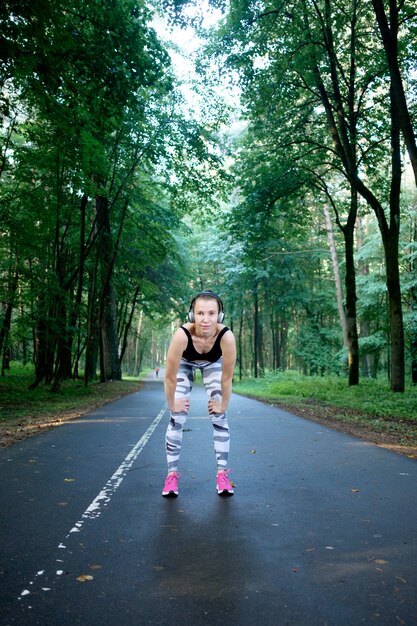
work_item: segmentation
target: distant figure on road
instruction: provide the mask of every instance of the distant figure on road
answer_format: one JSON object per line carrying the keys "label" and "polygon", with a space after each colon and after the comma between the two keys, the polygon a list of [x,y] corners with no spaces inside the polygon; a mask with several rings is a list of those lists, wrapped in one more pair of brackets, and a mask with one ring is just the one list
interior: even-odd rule
{"label": "distant figure on road", "polygon": [[155,377],[158,378],[159,376],[159,368],[157,365],[155,368]]}
{"label": "distant figure on road", "polygon": [[176,497],[178,493],[178,466],[181,449],[183,430],[188,414],[190,404],[189,399],[196,369],[200,369],[208,399],[208,412],[213,425],[213,440],[217,463],[216,487],[219,495],[233,495],[233,487],[229,480],[227,467],[230,437],[226,411],[231,396],[233,375],[236,359],[236,348],[234,335],[222,322],[224,318],[224,308],[220,297],[210,290],[206,290],[195,295],[189,307],[188,322],[180,327],[174,334],[167,355],[165,375],[165,393],[170,412],[170,419],[166,434],[166,448],[168,472],[162,493],[163,497]]}

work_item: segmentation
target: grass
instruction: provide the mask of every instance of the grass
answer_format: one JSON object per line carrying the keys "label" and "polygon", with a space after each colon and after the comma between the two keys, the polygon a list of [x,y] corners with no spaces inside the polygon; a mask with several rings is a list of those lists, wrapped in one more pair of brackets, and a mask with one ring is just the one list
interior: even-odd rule
{"label": "grass", "polygon": [[349,387],[347,380],[336,376],[316,377],[303,376],[295,371],[275,374],[269,374],[263,379],[247,379],[235,382],[233,387],[235,392],[266,400],[277,404],[292,408],[301,415],[309,413],[344,425],[352,425],[395,439],[399,446],[417,447],[417,387],[410,387],[403,393],[395,393],[389,390],[388,382],[380,380],[362,380],[358,386]]}
{"label": "grass", "polygon": [[349,387],[346,379],[334,376],[320,377],[314,377],[304,376],[296,372],[287,372],[268,376],[262,379],[248,379],[234,384],[234,390],[239,393],[252,395],[272,400],[278,400],[284,403],[302,404],[312,400],[330,404],[336,407],[349,408],[370,416],[411,421],[417,423],[417,388],[410,388],[403,394],[390,392],[387,383],[375,380],[364,380],[358,385]]}
{"label": "grass", "polygon": [[11,368],[0,381],[0,424],[7,425],[17,421],[38,420],[52,416],[57,418],[75,412],[79,414],[102,405],[125,394],[138,390],[142,384],[139,378],[128,378],[122,381],[115,381],[104,383],[91,382],[86,388],[81,380],[69,380],[63,382],[58,392],[51,392],[49,386],[41,385],[36,390],[28,390],[29,385],[34,381],[34,371],[33,366],[24,366],[19,363],[11,362]]}

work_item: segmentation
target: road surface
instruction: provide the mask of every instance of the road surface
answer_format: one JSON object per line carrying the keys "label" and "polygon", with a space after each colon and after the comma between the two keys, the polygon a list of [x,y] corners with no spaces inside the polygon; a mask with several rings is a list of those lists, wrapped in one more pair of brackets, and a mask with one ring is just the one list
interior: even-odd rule
{"label": "road surface", "polygon": [[416,462],[257,401],[233,395],[229,410],[231,434],[231,477],[235,485],[235,496],[225,499],[216,495],[214,454],[203,389],[193,389],[190,415],[184,435],[179,498],[167,499],[160,497],[165,475],[164,437],[167,420],[162,380],[149,379],[143,389],[55,429],[0,451],[0,622],[1,626],[146,625],[241,626],[417,625],[417,466]]}

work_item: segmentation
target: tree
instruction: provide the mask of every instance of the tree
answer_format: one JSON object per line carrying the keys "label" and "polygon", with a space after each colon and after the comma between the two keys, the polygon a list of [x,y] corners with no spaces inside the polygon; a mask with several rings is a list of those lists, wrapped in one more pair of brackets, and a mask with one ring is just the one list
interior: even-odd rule
{"label": "tree", "polygon": [[[25,280],[28,294],[23,307],[35,328],[34,339],[36,372],[34,386],[45,380],[58,390],[61,379],[78,370],[81,354],[85,362],[85,381],[94,377],[99,359],[101,380],[121,377],[121,360],[141,293],[156,301],[149,284],[163,284],[158,269],[169,255],[176,258],[176,242],[169,232],[177,229],[188,199],[212,197],[219,187],[219,158],[210,145],[218,123],[213,117],[208,127],[185,115],[179,92],[175,91],[169,56],[149,24],[152,15],[147,5],[132,0],[87,4],[79,1],[46,3],[41,0],[30,3],[9,2],[1,9],[4,19],[0,31],[0,50],[3,108],[10,125],[4,127],[1,164],[3,227],[19,261],[17,293]],[[124,254],[125,232],[132,220],[142,234],[130,256]],[[14,315],[6,310],[4,317],[4,335]],[[4,278],[8,277],[8,290],[14,287],[4,263]],[[10,292],[4,299],[11,304],[16,300]],[[120,277],[128,274],[129,289]]]}
{"label": "tree", "polygon": [[[351,209],[345,234],[347,244],[351,247],[357,202],[356,195],[360,194],[375,212],[384,244],[391,329],[391,388],[396,391],[404,390],[404,353],[400,286],[398,264],[398,242],[400,221],[399,198],[401,179],[399,141],[399,124],[389,80],[385,80],[386,68],[380,49],[374,45],[368,33],[372,15],[365,3],[354,0],[347,11],[344,2],[324,0],[320,2],[285,3],[278,7],[266,4],[261,9],[249,3],[232,5],[219,32],[220,40],[219,52],[230,66],[240,71],[244,97],[250,118],[271,128],[276,119],[259,113],[271,109],[265,95],[273,92],[282,112],[287,111],[287,127],[279,123],[277,131],[277,144],[282,148],[296,143],[304,146],[297,156],[302,166],[313,151],[320,152],[323,168],[329,163],[340,171],[351,189]],[[382,192],[378,193],[382,179],[371,163],[381,156],[381,145],[386,154],[391,154],[390,188],[383,184]],[[294,140],[284,145],[279,137],[291,124]],[[347,300],[354,314],[354,296]],[[381,122],[386,115],[390,121],[389,126]],[[384,206],[389,206],[389,218],[385,215]],[[304,127],[293,120],[304,120]],[[266,77],[270,77],[268,90]],[[323,132],[318,134],[317,127]]]}
{"label": "tree", "polygon": [[[408,5],[405,1],[389,0],[387,11],[382,0],[372,0],[373,5],[382,40],[389,72],[391,84],[393,104],[398,114],[398,123],[407,148],[414,174],[415,182],[417,186],[417,146],[412,118],[407,100],[404,84],[404,69],[407,73],[410,62],[414,55],[416,43],[416,33],[414,24],[416,15],[413,5]],[[411,22],[411,28],[406,25]]]}

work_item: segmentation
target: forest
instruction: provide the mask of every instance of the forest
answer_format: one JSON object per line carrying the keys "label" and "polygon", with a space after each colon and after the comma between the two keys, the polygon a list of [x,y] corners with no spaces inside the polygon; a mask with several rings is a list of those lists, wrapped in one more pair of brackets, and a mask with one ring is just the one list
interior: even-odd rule
{"label": "forest", "polygon": [[[63,380],[81,378],[83,382],[117,380],[163,363],[173,328],[184,321],[194,292],[210,287],[222,297],[226,313],[225,323],[234,331],[238,347],[237,378],[261,378],[268,372],[293,370],[309,376],[336,374],[352,387],[364,379],[382,377],[394,393],[417,383],[417,9],[411,0],[193,0],[5,0],[0,7],[1,150],[0,155],[0,337],[1,377],[12,375],[14,362],[33,365],[32,389],[44,384],[57,392]],[[186,56],[172,33],[188,33],[192,29],[200,45]],[[178,56],[191,68],[189,82],[178,70]]]}

